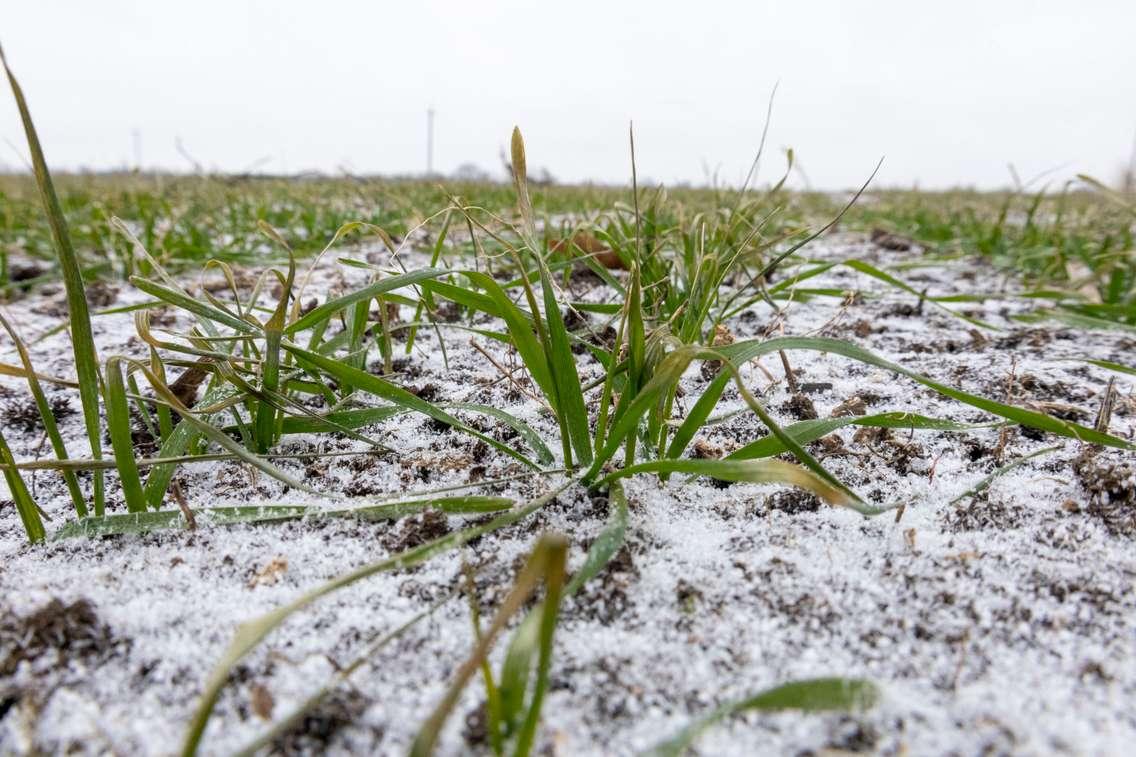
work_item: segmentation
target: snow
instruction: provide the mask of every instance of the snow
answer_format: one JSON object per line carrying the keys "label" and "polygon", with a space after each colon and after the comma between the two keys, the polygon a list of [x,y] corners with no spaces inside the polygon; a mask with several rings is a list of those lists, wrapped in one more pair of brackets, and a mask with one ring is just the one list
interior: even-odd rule
{"label": "snow", "polygon": [[[851,425],[835,433],[852,455],[830,455],[824,464],[866,499],[906,509],[869,519],[841,509],[791,512],[766,506],[779,487],[641,478],[628,480],[630,565],[595,578],[564,607],[539,743],[559,754],[629,754],[651,746],[721,703],[794,678],[839,675],[871,678],[884,694],[868,713],[746,715],[712,728],[696,744],[700,754],[804,753],[835,749],[884,753],[1122,754],[1136,737],[1136,614],[1134,538],[1097,517],[1072,464],[1083,445],[1054,437],[1006,436],[1002,463],[1054,444],[1060,447],[999,477],[981,498],[949,504],[995,469],[1000,430],[895,432],[897,440],[921,447],[903,461],[888,442],[857,441]],[[402,525],[344,520],[293,522],[27,545],[13,506],[0,507],[0,627],[16,624],[52,600],[89,600],[115,642],[100,654],[25,661],[0,682],[0,752],[176,753],[204,682],[240,625],[345,572],[385,558]],[[859,290],[865,299],[845,306],[837,299],[797,300],[787,310],[783,333],[836,335],[947,384],[995,399],[1074,406],[1090,426],[1111,373],[1082,362],[1089,357],[1131,364],[1133,339],[1127,334],[1022,326],[1009,318],[1032,305],[1008,292],[979,304],[949,305],[1004,329],[974,337],[971,325],[927,305],[922,314],[903,315],[915,298],[839,266],[806,285]],[[410,570],[374,576],[328,596],[290,619],[242,662],[218,703],[201,751],[223,755],[247,743],[270,725],[251,707],[254,686],[269,691],[278,718],[353,659],[373,637],[391,630],[458,586],[463,563],[476,567],[481,603],[499,602],[541,530],[557,530],[571,537],[573,569],[608,517],[603,505],[574,488],[528,519]],[[473,645],[468,604],[459,596],[365,664],[338,700],[342,718],[323,712],[329,741],[293,741],[291,750],[387,754],[404,752]],[[340,456],[306,471],[303,460],[278,464],[332,494],[350,484],[393,496],[466,481],[469,470],[430,470],[430,463],[474,455],[474,439],[404,415],[364,431],[396,451],[361,467]],[[833,385],[810,395],[821,417],[854,395],[867,399],[870,413],[905,410],[972,423],[992,418],[903,378],[832,355],[796,352],[788,355],[800,381]],[[435,384],[440,397],[496,404],[532,423],[556,452],[554,427],[533,402],[512,390],[456,330],[446,331],[450,370],[445,371],[434,331],[422,328],[406,384]],[[179,473],[190,506],[264,502],[337,504],[335,499],[282,491],[280,483],[229,462],[185,465]],[[973,261],[933,264],[896,274],[934,295],[990,291],[1003,277]],[[818,241],[804,251],[816,261],[859,257],[885,269],[920,254],[883,251],[848,233]],[[780,361],[768,358],[742,372],[780,422],[791,423]],[[95,319],[99,355],[146,355],[127,314]],[[727,451],[757,438],[760,424],[743,413],[700,433]],[[476,679],[466,691],[440,742],[441,753],[466,753],[462,722],[484,696]],[[40,292],[6,308],[27,338],[58,322],[35,311],[60,295]],[[38,472],[35,495],[57,527],[74,516],[57,475]],[[58,334],[33,344],[32,357],[41,372],[69,375],[67,337]],[[1135,431],[1132,377],[1116,376],[1120,398],[1110,431],[1131,440]],[[364,274],[327,261],[309,289],[322,299]],[[487,491],[526,501],[558,483],[555,477],[516,479]],[[50,454],[39,433],[4,428],[17,460]],[[282,443],[289,450],[362,448],[352,440],[300,435]],[[763,306],[729,324],[737,339],[765,333],[771,322]],[[60,424],[73,458],[88,454],[78,412]],[[478,449],[488,479],[520,473],[508,457]],[[694,366],[684,379],[687,408],[705,384]],[[716,412],[744,407],[731,388]],[[1109,449],[1101,459],[1131,464],[1133,455]],[[23,396],[20,381],[4,377],[10,398]],[[251,580],[276,560],[275,580]],[[116,306],[144,299],[124,287]],[[482,344],[505,364],[509,358],[498,345]],[[0,658],[15,643],[0,631]]]}

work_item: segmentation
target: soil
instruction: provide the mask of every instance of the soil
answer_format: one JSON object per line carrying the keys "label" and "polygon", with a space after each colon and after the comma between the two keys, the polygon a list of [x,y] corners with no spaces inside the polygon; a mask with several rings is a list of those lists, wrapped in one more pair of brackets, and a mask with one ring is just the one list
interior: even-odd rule
{"label": "soil", "polygon": [[[1136,549],[1136,479],[1132,456],[1025,429],[978,428],[962,433],[844,427],[810,446],[829,469],[868,500],[903,509],[868,519],[784,487],[642,477],[627,481],[630,518],[625,546],[563,609],[537,750],[544,754],[631,754],[649,747],[721,704],[795,678],[840,675],[872,679],[884,693],[879,706],[862,713],[748,715],[723,722],[698,739],[701,754],[1126,754],[1136,736]],[[478,520],[430,511],[397,522],[327,519],[26,544],[15,508],[0,490],[0,753],[167,754],[175,752],[204,683],[241,623],[271,611],[330,579]],[[274,747],[279,753],[403,754],[474,644],[469,603],[456,592],[472,569],[483,625],[512,585],[517,570],[542,530],[568,534],[572,572],[609,517],[607,500],[573,488],[530,518],[409,570],[374,576],[328,596],[293,617],[243,660],[219,698],[201,752],[224,755],[246,744],[362,652],[367,644],[448,595],[455,597],[386,648]],[[1089,358],[1132,364],[1132,333],[1019,323],[1033,301],[990,288],[1005,278],[976,261],[937,262],[903,238],[838,234],[804,249],[813,261],[859,258],[912,281],[928,295],[991,294],[965,308],[998,330],[980,329],[920,299],[838,266],[808,284],[853,295],[792,301],[780,319],[759,305],[728,324],[738,341],[771,331],[839,337],[954,387],[1092,424],[1112,378],[1117,380],[1110,432],[1131,441],[1136,433],[1132,379],[1086,363]],[[275,462],[327,492],[400,496],[524,472],[515,461],[427,418],[405,415],[360,430],[397,452]],[[741,368],[743,380],[779,420],[900,410],[976,424],[994,419],[904,378],[830,354],[791,352],[798,392],[789,392],[778,355]],[[446,370],[433,329],[419,329],[411,356],[396,354],[398,378],[422,397],[496,405],[531,424],[557,452],[555,425],[529,397],[525,377],[512,384],[462,337],[449,339]],[[188,507],[283,502],[332,507],[336,500],[292,491],[241,464],[218,462],[182,466],[177,477]],[[42,374],[72,376],[65,334],[36,338],[59,323],[58,295],[36,287],[6,307]],[[730,386],[691,453],[713,458],[766,434]],[[18,460],[51,454],[38,424],[22,422],[30,396],[18,378],[0,377],[4,432]],[[478,680],[465,691],[440,739],[440,754],[485,753],[484,688]],[[99,354],[148,358],[128,312],[94,319]],[[61,477],[43,470],[26,477],[54,530],[74,517]],[[287,437],[277,452],[362,451],[363,442],[332,434]],[[481,491],[525,501],[559,482],[549,475],[497,483]],[[363,273],[321,266],[309,291],[324,301]],[[88,455],[80,413],[56,413],[72,458]],[[678,411],[691,406],[712,376],[694,365],[685,376]],[[526,449],[515,433],[492,418],[458,413],[486,433]],[[966,494],[1002,465],[1052,445],[1058,448],[1009,470],[976,496]],[[145,299],[126,287],[107,287],[98,296],[119,308]],[[517,359],[491,340],[478,340],[498,364],[515,371]],[[573,327],[608,334],[604,318],[580,313]],[[597,302],[611,294],[589,278],[579,297]],[[604,368],[581,356],[581,378],[594,381]],[[184,330],[185,315],[167,311],[165,329]],[[108,477],[110,502],[122,501],[114,475]],[[467,317],[442,304],[447,319]],[[504,645],[490,659],[498,670]]]}

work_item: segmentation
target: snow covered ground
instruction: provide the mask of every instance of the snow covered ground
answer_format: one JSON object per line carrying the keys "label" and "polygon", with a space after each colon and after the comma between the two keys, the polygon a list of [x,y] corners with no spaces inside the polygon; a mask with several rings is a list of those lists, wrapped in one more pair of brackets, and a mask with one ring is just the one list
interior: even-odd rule
{"label": "snow covered ground", "polygon": [[[883,701],[866,713],[750,715],[721,724],[697,741],[698,753],[1124,754],[1136,738],[1136,476],[1133,455],[1023,430],[881,432],[850,426],[811,446],[829,469],[868,500],[905,509],[868,519],[778,487],[639,477],[626,484],[632,512],[626,548],[564,608],[539,743],[553,754],[629,754],[651,746],[718,704],[797,677],[839,675],[869,678],[882,687]],[[382,523],[330,520],[59,541],[30,548],[11,502],[0,503],[0,753],[176,753],[204,681],[241,623],[293,599],[306,589],[462,523],[459,516]],[[1136,432],[1133,380],[1085,363],[1087,357],[1132,364],[1136,335],[1021,324],[1009,318],[1033,305],[1010,295],[952,307],[999,327],[985,331],[848,268],[837,267],[806,285],[859,291],[864,296],[793,302],[780,325],[760,306],[729,324],[734,336],[821,334],[849,340],[899,364],[973,393],[1032,406],[1091,426],[1111,375],[1119,392],[1110,432],[1130,440]],[[225,689],[205,738],[203,752],[224,755],[248,742],[381,635],[453,591],[465,563],[477,568],[478,595],[486,611],[502,598],[539,533],[552,529],[570,536],[572,569],[607,519],[607,502],[575,488],[528,519],[408,571],[379,575],[331,595],[293,618],[243,661]],[[473,645],[467,601],[456,596],[378,655],[277,747],[283,753],[403,753]],[[278,463],[322,491],[384,496],[517,473],[516,463],[424,418],[401,416],[366,431],[398,453]],[[743,369],[746,380],[784,424],[858,400],[870,413],[900,410],[973,423],[995,419],[901,377],[833,355],[799,352],[789,356],[806,402],[791,399],[779,360],[766,358]],[[533,402],[508,387],[461,331],[447,332],[448,372],[432,331],[422,329],[414,356],[400,366],[404,383],[427,395],[497,405],[530,422],[555,448],[552,425]],[[230,461],[185,465],[177,475],[190,506],[267,502],[322,503]],[[1004,279],[979,262],[967,261],[906,270],[898,275],[931,295],[994,291]],[[40,430],[18,424],[26,390],[18,379],[3,378],[0,409],[17,460],[49,455]],[[821,240],[805,250],[814,259],[860,258],[884,268],[919,258],[919,251],[888,251],[850,233]],[[474,681],[440,741],[443,754],[482,750],[476,720],[484,689]],[[5,307],[26,338],[58,323],[62,293],[45,290]],[[129,314],[95,319],[100,356],[145,354]],[[701,432],[701,449],[728,452],[764,433],[745,412]],[[40,471],[34,493],[57,527],[73,517],[59,476]],[[72,375],[64,335],[35,343],[32,356],[42,373]],[[285,451],[358,449],[350,439],[298,435],[282,442]],[[526,500],[554,486],[555,478],[528,478],[494,486],[490,491]],[[984,493],[952,503],[1001,464],[1055,446],[1000,477]],[[313,290],[321,299],[358,271],[325,266]],[[78,411],[62,423],[72,456],[86,455]],[[707,383],[696,365],[683,379],[688,403]],[[572,284],[579,298],[602,298],[597,282],[581,275]],[[111,286],[107,304],[139,301],[141,295]],[[598,377],[600,366],[581,356],[581,373]],[[730,389],[718,411],[743,407]]]}

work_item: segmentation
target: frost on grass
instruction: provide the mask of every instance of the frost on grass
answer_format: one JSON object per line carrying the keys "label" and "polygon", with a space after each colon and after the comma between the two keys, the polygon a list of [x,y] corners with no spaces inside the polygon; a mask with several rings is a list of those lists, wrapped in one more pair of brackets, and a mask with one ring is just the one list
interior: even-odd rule
{"label": "frost on grass", "polygon": [[[847,426],[809,445],[826,466],[871,502],[905,510],[867,520],[786,488],[674,478],[664,485],[643,476],[627,483],[631,517],[625,544],[606,569],[564,605],[539,745],[557,754],[628,754],[652,745],[718,704],[793,678],[841,675],[874,679],[886,694],[875,710],[858,714],[745,716],[726,721],[698,741],[704,754],[803,753],[1123,753],[1136,735],[1136,683],[1132,457],[1023,429],[979,428],[959,434]],[[68,541],[27,548],[13,507],[0,506],[0,752],[170,753],[177,745],[205,678],[241,622],[271,610],[327,579],[460,527],[470,519],[429,511],[396,523],[326,520]],[[772,321],[766,308],[743,312],[728,325],[736,340],[772,333],[835,335],[966,391],[1091,423],[1110,375],[1083,358],[1130,362],[1132,341],[1115,334],[1017,324],[1011,317],[1031,306],[1013,297],[955,306],[1004,330],[988,333],[839,266],[809,282],[816,289],[859,290],[861,295],[792,303],[784,321]],[[224,754],[248,742],[351,660],[373,639],[459,589],[470,569],[483,619],[499,605],[539,532],[555,528],[572,538],[569,570],[576,570],[609,515],[604,497],[571,490],[529,519],[410,570],[374,577],[326,598],[292,619],[236,667],[204,740],[206,754]],[[403,753],[473,644],[468,602],[458,596],[400,638],[274,745],[282,753]],[[398,452],[278,462],[319,489],[367,496],[498,478],[519,473],[514,462],[454,430],[408,414],[365,430]],[[903,410],[975,424],[990,418],[888,373],[827,354],[789,353],[797,388],[790,392],[778,358],[743,367],[743,377],[782,422]],[[553,441],[554,424],[462,338],[451,340],[446,372],[432,330],[422,329],[418,349],[395,364],[398,380],[422,395],[505,407]],[[232,463],[207,463],[180,468],[177,478],[190,506],[280,501],[327,505]],[[717,411],[724,420],[702,429],[691,453],[717,458],[765,434],[730,388]],[[483,688],[474,684],[462,699],[440,742],[445,754],[484,751]],[[859,258],[884,266],[919,255],[896,238],[875,244],[847,235],[808,248],[811,259]],[[973,292],[975,263],[924,266],[906,275],[918,289],[945,295]],[[146,356],[126,315],[95,318],[100,353]],[[10,308],[19,326],[38,334],[57,322],[47,313],[57,296],[33,294]],[[30,483],[54,524],[70,517],[66,492],[57,477],[40,471]],[[279,452],[361,450],[354,440],[300,435],[284,439]],[[65,336],[35,343],[33,357],[44,373],[67,374]],[[4,427],[18,459],[40,456],[42,431],[12,422]],[[1111,433],[1133,438],[1132,381],[1121,377]],[[1060,448],[1015,468],[975,495],[960,497],[1005,463],[1050,446]],[[527,500],[548,484],[531,478],[493,486],[487,492]],[[312,288],[324,294],[349,285],[353,271],[326,266]],[[678,409],[688,408],[710,379],[696,366],[686,373]],[[81,421],[63,412],[59,421],[73,457],[85,454]],[[603,299],[603,282],[581,273],[568,281],[574,298]],[[514,441],[509,428],[468,416],[487,435]],[[25,397],[20,382],[3,378],[5,404]],[[577,356],[585,381],[602,370],[588,354]],[[604,333],[600,319],[583,314],[573,327]],[[505,350],[483,343],[502,365],[515,365]],[[136,295],[122,289],[115,304],[131,304]]]}

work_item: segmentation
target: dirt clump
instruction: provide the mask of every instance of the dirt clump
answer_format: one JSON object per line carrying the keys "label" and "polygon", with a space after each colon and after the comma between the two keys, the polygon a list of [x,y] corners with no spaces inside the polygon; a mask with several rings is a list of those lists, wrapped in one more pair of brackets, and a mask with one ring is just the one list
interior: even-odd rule
{"label": "dirt clump", "polygon": [[427,542],[445,535],[450,532],[447,515],[443,511],[436,509],[429,509],[416,516],[404,519],[399,529],[386,534],[383,539],[383,545],[392,552],[400,552],[420,546]]}
{"label": "dirt clump", "polygon": [[884,249],[891,251],[903,252],[910,251],[916,244],[912,239],[886,230],[881,228],[874,228],[869,236],[872,243]]}
{"label": "dirt clump", "polygon": [[1024,523],[1027,513],[1026,509],[1011,502],[990,498],[988,492],[981,492],[973,497],[969,502],[948,511],[943,518],[947,530],[958,532],[989,530],[1008,530],[1021,527]]}
{"label": "dirt clump", "polygon": [[811,399],[807,396],[799,392],[792,395],[790,399],[781,406],[782,411],[800,420],[804,420],[817,419],[819,416]]}
{"label": "dirt clump", "polygon": [[1123,462],[1107,459],[1107,454],[1098,448],[1089,447],[1073,460],[1073,469],[1088,495],[1088,502],[1084,510],[1100,520],[1110,533],[1117,535],[1136,536],[1136,469],[1131,462]]}
{"label": "dirt clump", "polygon": [[691,583],[684,579],[679,579],[675,588],[675,595],[676,601],[681,611],[688,614],[693,613],[698,605],[703,599],[703,592]]}
{"label": "dirt clump", "polygon": [[[369,699],[357,691],[346,690],[335,692],[306,714],[295,727],[283,734],[273,742],[271,753],[287,755],[312,754],[323,753],[333,742],[337,734],[346,727],[351,726],[366,710],[370,703]],[[376,744],[384,737],[381,729],[371,728],[373,740]]]}
{"label": "dirt clump", "polygon": [[480,704],[473,708],[465,715],[462,736],[466,744],[471,747],[483,747],[489,744],[489,723],[487,702],[483,700]]}
{"label": "dirt clump", "polygon": [[0,677],[13,675],[22,662],[29,662],[39,669],[51,669],[65,666],[75,660],[91,661],[110,655],[118,644],[111,630],[99,617],[93,604],[88,599],[79,599],[67,604],[54,597],[49,602],[27,616],[20,617],[8,611],[0,619]]}
{"label": "dirt clump", "polygon": [[890,467],[900,474],[911,473],[912,463],[916,460],[925,458],[926,454],[921,445],[901,439],[890,428],[876,427],[865,427],[858,430],[853,436],[853,442],[864,446],[874,455],[880,458]]}
{"label": "dirt clump", "polygon": [[858,396],[853,396],[838,405],[831,411],[830,416],[834,418],[840,417],[861,416],[865,415],[867,411],[867,407],[865,401]]}
{"label": "dirt clump", "polygon": [[30,282],[47,274],[50,270],[36,261],[14,261],[8,263],[8,280],[14,284],[21,284],[20,289],[25,292],[30,288],[30,284],[25,282]]}
{"label": "dirt clump", "polygon": [[576,596],[576,605],[589,619],[597,619],[608,624],[626,611],[630,603],[628,591],[639,577],[639,571],[635,564],[630,550],[625,544],[612,557],[601,573],[584,584]]}
{"label": "dirt clump", "polygon": [[[30,398],[12,400],[6,403],[0,411],[3,417],[5,426],[17,428],[29,433],[44,428],[38,405]],[[74,414],[75,410],[67,396],[57,395],[48,399],[48,406],[55,420],[60,421]]]}
{"label": "dirt clump", "polygon": [[84,290],[85,297],[89,305],[96,308],[106,308],[113,304],[117,301],[119,292],[118,288],[103,281],[94,281],[85,283]]}
{"label": "dirt clump", "polygon": [[699,437],[692,446],[692,457],[698,459],[720,459],[723,455],[723,450],[721,446],[712,443],[703,438]]}
{"label": "dirt clump", "polygon": [[778,510],[793,515],[809,512],[817,512],[821,507],[821,501],[815,494],[797,489],[790,489],[769,495],[765,500],[764,505],[766,510]]}

